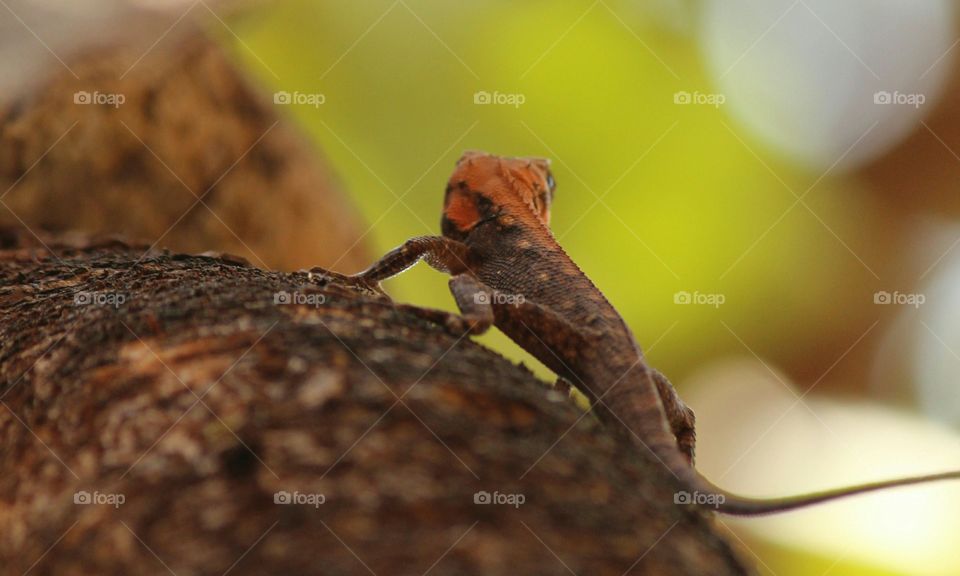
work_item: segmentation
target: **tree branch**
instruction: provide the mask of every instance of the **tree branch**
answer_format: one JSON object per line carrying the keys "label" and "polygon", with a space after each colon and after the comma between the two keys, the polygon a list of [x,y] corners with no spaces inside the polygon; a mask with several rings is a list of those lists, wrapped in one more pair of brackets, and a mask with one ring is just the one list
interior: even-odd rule
{"label": "tree branch", "polygon": [[[360,574],[743,574],[747,571],[706,513],[673,503],[674,480],[662,466],[605,433],[596,422],[522,368],[465,338],[447,333],[409,308],[331,284],[318,274],[266,272],[232,257],[171,254],[117,242],[41,238],[51,252],[30,235],[7,229],[0,254],[0,470],[0,574],[168,574]],[[510,503],[475,504],[480,490]]]}

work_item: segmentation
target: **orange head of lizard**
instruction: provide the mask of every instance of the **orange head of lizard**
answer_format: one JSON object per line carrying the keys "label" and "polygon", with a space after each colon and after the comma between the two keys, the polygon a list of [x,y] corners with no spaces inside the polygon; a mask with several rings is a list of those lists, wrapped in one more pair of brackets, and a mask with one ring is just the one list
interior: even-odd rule
{"label": "orange head of lizard", "polygon": [[554,180],[549,168],[549,160],[541,158],[521,158],[503,157],[476,151],[467,151],[458,161],[447,187],[443,214],[442,227],[444,235],[457,239],[463,239],[478,224],[495,218],[505,211],[515,217],[537,221],[544,226],[549,226],[551,204],[555,187]]}

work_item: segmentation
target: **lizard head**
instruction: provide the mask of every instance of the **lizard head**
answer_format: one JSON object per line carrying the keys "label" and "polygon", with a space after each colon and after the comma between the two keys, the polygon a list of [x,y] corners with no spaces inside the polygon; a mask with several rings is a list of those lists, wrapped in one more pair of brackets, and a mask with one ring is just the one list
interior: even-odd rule
{"label": "lizard head", "polygon": [[530,218],[548,228],[550,219],[550,209],[555,188],[555,183],[549,168],[549,160],[541,158],[522,158],[503,157],[476,151],[467,151],[459,160],[447,185],[442,224],[443,234],[461,240],[478,224],[495,218],[505,211],[517,218]]}

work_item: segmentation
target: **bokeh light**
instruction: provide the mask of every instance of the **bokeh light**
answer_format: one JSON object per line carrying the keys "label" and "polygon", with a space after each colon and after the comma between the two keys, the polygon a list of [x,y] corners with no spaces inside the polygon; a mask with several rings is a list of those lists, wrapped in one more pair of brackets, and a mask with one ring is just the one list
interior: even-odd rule
{"label": "bokeh light", "polygon": [[[701,41],[704,58],[720,92],[729,96],[728,112],[773,150],[822,171],[842,157],[841,166],[851,167],[870,161],[897,144],[940,99],[949,68],[949,50],[955,38],[952,1],[942,0],[917,3],[906,0],[854,0],[834,3],[829,0],[777,0],[758,3],[747,0],[712,0],[705,3]],[[871,137],[845,154],[869,129]]]}

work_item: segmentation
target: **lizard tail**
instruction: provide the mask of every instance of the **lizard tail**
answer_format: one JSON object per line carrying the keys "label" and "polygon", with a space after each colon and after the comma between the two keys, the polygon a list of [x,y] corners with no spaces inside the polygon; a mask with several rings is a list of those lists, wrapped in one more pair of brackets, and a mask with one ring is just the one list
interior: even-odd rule
{"label": "lizard tail", "polygon": [[688,499],[701,501],[708,506],[714,506],[720,513],[742,516],[757,516],[788,511],[851,496],[898,487],[948,480],[960,480],[960,471],[956,471],[881,481],[786,497],[764,498],[751,498],[734,494],[715,486],[692,468],[687,468],[696,475],[696,480],[688,484],[696,487],[697,496],[690,495]]}
{"label": "lizard tail", "polygon": [[960,471],[955,471],[875,482],[786,497],[752,498],[731,493],[714,485],[697,471],[678,447],[677,441],[665,417],[662,403],[649,370],[644,369],[636,375],[639,381],[627,382],[606,392],[608,401],[602,403],[604,413],[615,427],[628,434],[634,442],[646,448],[680,480],[685,490],[674,494],[676,504],[700,504],[714,508],[719,512],[732,515],[755,516],[782,512],[856,495],[898,487],[948,480],[960,480]]}

